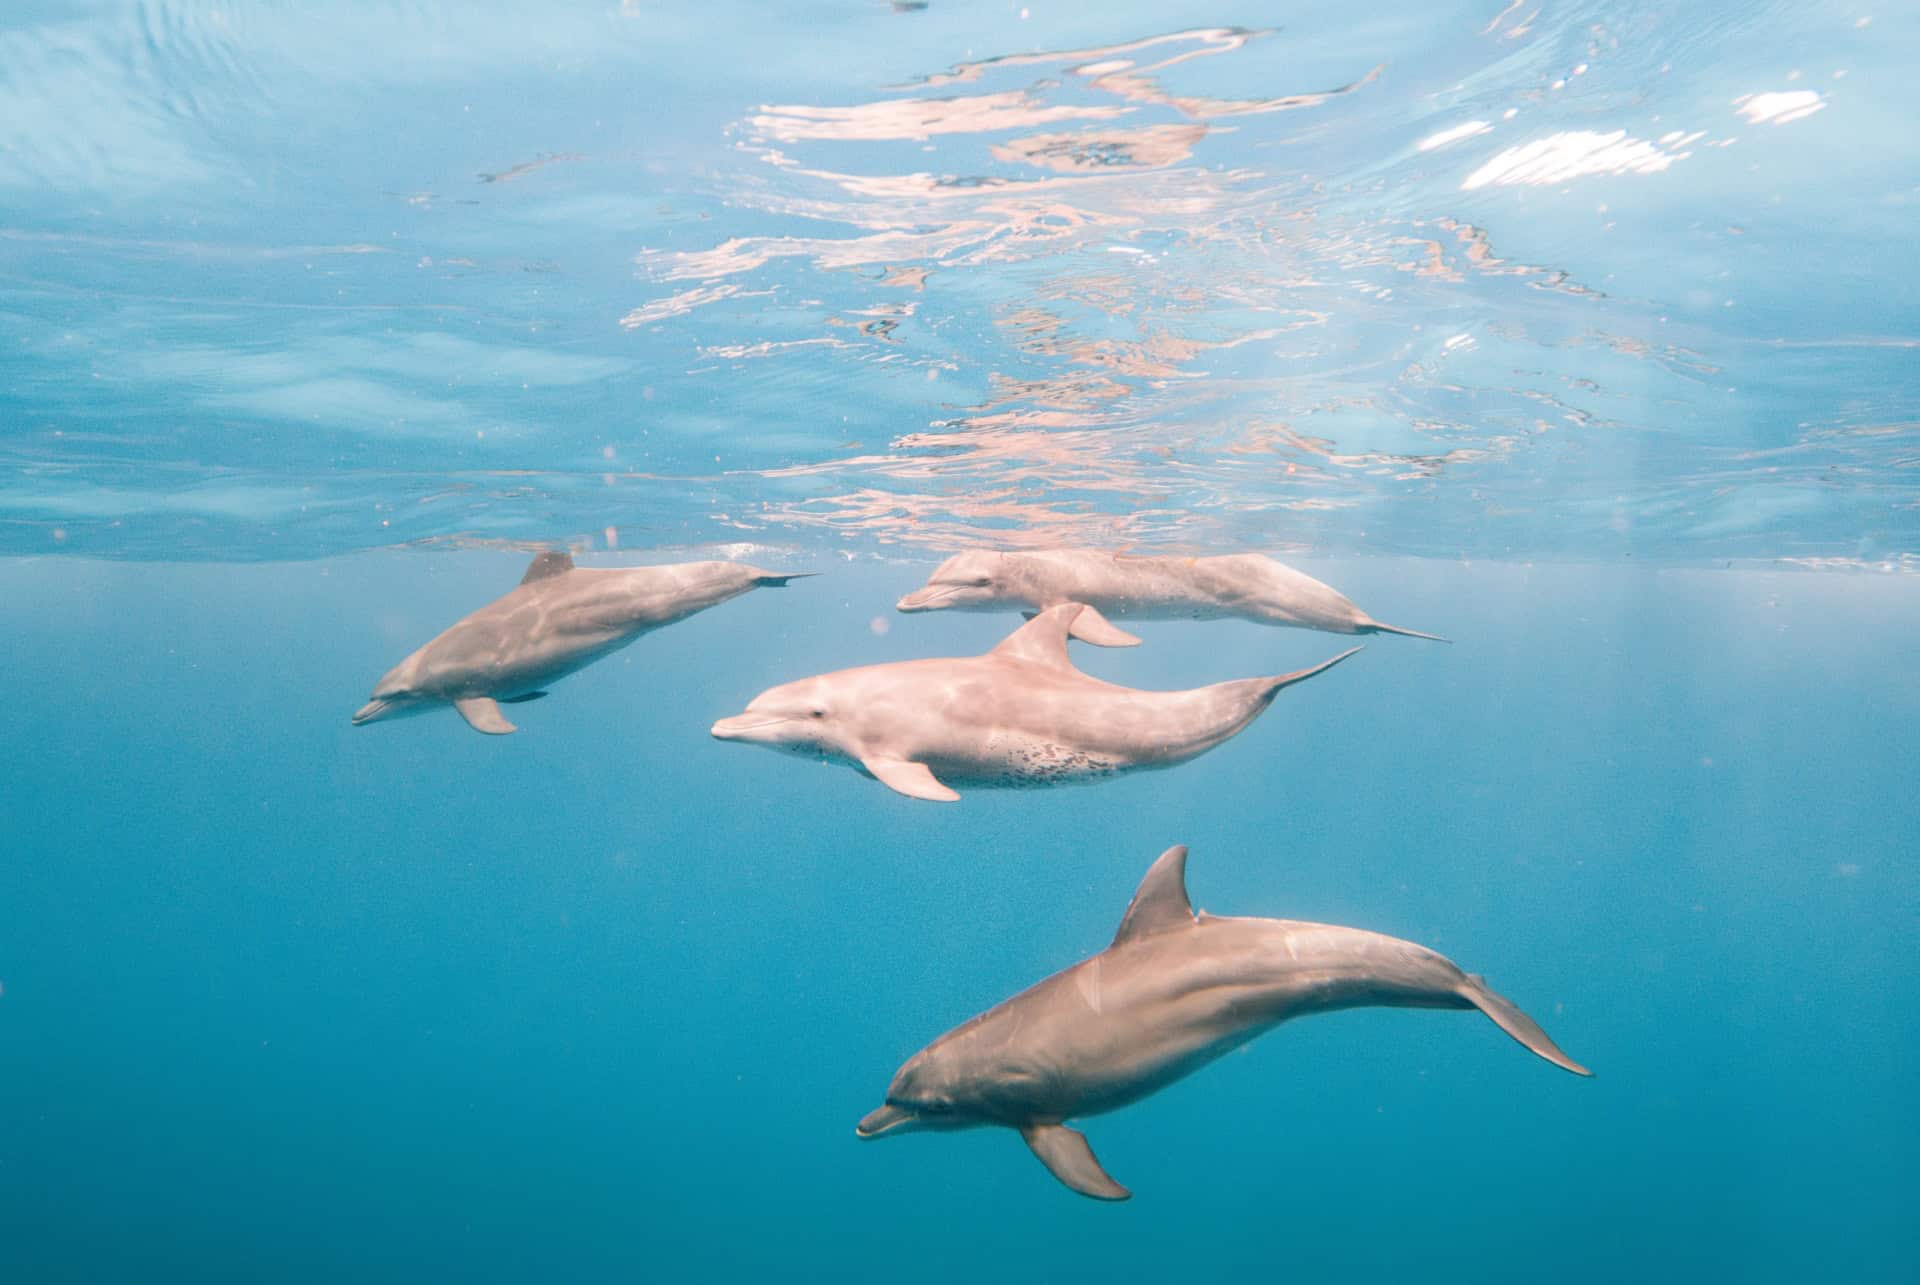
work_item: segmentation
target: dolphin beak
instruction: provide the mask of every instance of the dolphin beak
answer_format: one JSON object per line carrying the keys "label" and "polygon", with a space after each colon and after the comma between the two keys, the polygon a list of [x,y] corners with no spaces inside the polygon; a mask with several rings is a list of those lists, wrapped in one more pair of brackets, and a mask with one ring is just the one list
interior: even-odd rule
{"label": "dolphin beak", "polygon": [[719,720],[712,725],[710,732],[714,738],[722,740],[751,740],[753,732],[789,721],[783,718],[743,713],[732,717]]}
{"label": "dolphin beak", "polygon": [[359,726],[377,720],[389,711],[392,703],[383,699],[373,699],[356,711],[351,720],[352,726]]}
{"label": "dolphin beak", "polygon": [[918,1118],[914,1111],[888,1103],[867,1114],[856,1126],[856,1135],[862,1139],[871,1139],[916,1122]]}
{"label": "dolphin beak", "polygon": [[941,587],[929,585],[904,596],[897,601],[895,609],[906,614],[937,609],[941,600],[955,591],[950,587]]}

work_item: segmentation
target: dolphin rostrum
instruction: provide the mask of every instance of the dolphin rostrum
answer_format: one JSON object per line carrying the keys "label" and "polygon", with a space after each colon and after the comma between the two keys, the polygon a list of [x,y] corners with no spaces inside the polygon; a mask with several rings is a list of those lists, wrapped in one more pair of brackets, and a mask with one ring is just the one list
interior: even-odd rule
{"label": "dolphin rostrum", "polygon": [[1108,1201],[1131,1195],[1104,1171],[1083,1136],[1064,1121],[1111,1111],[1154,1093],[1294,1016],[1365,1006],[1478,1009],[1532,1053],[1576,1075],[1592,1074],[1565,1054],[1523,1011],[1436,952],[1410,942],[1354,928],[1285,920],[1194,914],[1185,887],[1186,847],[1177,845],[1160,856],[1146,874],[1107,949],[958,1026],[915,1055],[894,1075],[883,1105],[858,1122],[857,1135],[865,1140],[897,1132],[996,1125],[1015,1128],[1055,1177],[1077,1193]]}
{"label": "dolphin rostrum", "polygon": [[517,588],[459,621],[390,670],[376,685],[369,701],[351,718],[355,726],[452,704],[475,731],[503,735],[517,730],[502,714],[498,704],[530,701],[546,695],[545,686],[629,644],[638,637],[761,586],[783,586],[799,576],[771,574],[744,564],[717,561],[611,569],[576,568],[566,552],[537,554]]}
{"label": "dolphin rostrum", "polygon": [[830,673],[771,688],[753,699],[742,714],[714,723],[712,736],[850,763],[897,792],[919,799],[949,802],[959,799],[951,784],[1015,788],[1084,782],[1131,771],[1169,767],[1196,757],[1240,732],[1266,709],[1281,689],[1321,673],[1360,649],[1356,647],[1308,669],[1277,676],[1242,679],[1185,691],[1146,691],[1111,685],[1078,671],[1067,656],[1067,638],[1092,609],[1067,603],[1042,612],[983,656],[880,664]]}
{"label": "dolphin rostrum", "polygon": [[1098,610],[1078,623],[1074,636],[1101,646],[1133,646],[1139,638],[1108,623],[1104,617],[1143,619],[1214,619],[1235,617],[1265,624],[1347,634],[1388,633],[1445,642],[1438,636],[1377,622],[1332,587],[1259,553],[1198,557],[1130,555],[1083,548],[1016,552],[970,551],[952,556],[933,572],[926,585],[898,600],[897,609],[909,613],[948,609],[987,611],[1024,607],[1040,610],[1065,602],[1080,602]]}

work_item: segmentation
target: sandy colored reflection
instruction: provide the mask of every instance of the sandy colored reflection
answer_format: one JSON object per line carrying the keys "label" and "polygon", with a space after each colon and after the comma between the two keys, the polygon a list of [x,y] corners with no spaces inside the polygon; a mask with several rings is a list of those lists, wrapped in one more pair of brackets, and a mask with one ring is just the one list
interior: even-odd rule
{"label": "sandy colored reflection", "polygon": [[777,142],[809,140],[922,140],[941,134],[994,132],[1074,119],[1108,119],[1124,114],[1125,107],[1048,106],[1029,92],[1013,91],[993,94],[939,99],[890,99],[848,107],[815,107],[800,105],[768,105],[746,122],[758,136]]}
{"label": "sandy colored reflection", "polygon": [[1065,173],[1108,172],[1118,169],[1142,169],[1169,165],[1188,158],[1194,146],[1208,133],[1207,125],[1161,125],[1138,130],[1104,130],[1036,135],[994,146],[992,156],[1004,162],[1029,164]]}

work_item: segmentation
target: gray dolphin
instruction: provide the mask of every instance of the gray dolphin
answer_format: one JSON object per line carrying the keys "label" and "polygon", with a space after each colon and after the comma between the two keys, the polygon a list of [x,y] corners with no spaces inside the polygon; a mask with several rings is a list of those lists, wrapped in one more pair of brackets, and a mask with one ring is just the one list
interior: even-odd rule
{"label": "gray dolphin", "polygon": [[1023,552],[969,551],[953,556],[936,569],[924,587],[899,599],[896,609],[908,613],[947,609],[987,611],[1024,607],[1040,610],[1065,602],[1080,602],[1097,610],[1080,620],[1074,636],[1101,646],[1136,646],[1139,638],[1108,623],[1105,617],[1144,619],[1214,619],[1235,617],[1265,624],[1347,634],[1386,633],[1445,642],[1443,637],[1377,622],[1332,587],[1261,554],[1240,554],[1204,557],[1130,555],[1087,549],[1059,549]]}
{"label": "gray dolphin", "polygon": [[543,687],[627,645],[645,633],[676,622],[760,586],[783,586],[799,576],[772,574],[744,564],[717,561],[612,569],[578,569],[566,553],[548,552],[535,557],[517,588],[457,622],[390,670],[373,689],[370,701],[352,716],[354,726],[419,713],[450,703],[476,731],[497,735],[516,731],[498,705],[534,700],[546,694]]}
{"label": "gray dolphin", "polygon": [[995,787],[1041,786],[1089,781],[1130,771],[1168,767],[1196,757],[1240,732],[1268,707],[1279,690],[1323,672],[1360,649],[1355,647],[1313,667],[1279,676],[1237,680],[1186,691],[1145,691],[1112,685],[1079,672],[1067,656],[1067,638],[1089,608],[1067,603],[1042,612],[983,656],[892,663],[839,671],[777,686],[756,696],[742,714],[714,723],[712,736],[851,763],[897,792],[919,799],[950,802],[960,798],[948,782]]}
{"label": "gray dolphin", "polygon": [[1194,914],[1185,887],[1186,847],[1177,845],[1160,856],[1146,874],[1109,948],[954,1028],[908,1060],[893,1077],[884,1104],[859,1122],[856,1132],[863,1140],[905,1131],[998,1125],[1016,1129],[1054,1176],[1077,1193],[1108,1201],[1131,1195],[1103,1170],[1083,1135],[1062,1122],[1114,1110],[1154,1093],[1292,1017],[1362,1006],[1479,1009],[1528,1050],[1575,1075],[1590,1076],[1517,1007],[1439,954],[1417,944],[1358,929],[1286,920]]}

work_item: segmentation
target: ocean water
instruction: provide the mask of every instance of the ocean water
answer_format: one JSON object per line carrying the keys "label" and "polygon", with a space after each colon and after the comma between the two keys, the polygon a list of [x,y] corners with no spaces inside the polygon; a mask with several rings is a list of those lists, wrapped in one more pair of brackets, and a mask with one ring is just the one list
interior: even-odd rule
{"label": "ocean water", "polygon": [[[1191,1275],[1453,1280],[1913,1281],[1920,1273],[1920,666],[1920,278],[1909,247],[1920,190],[1920,10],[1869,4],[1207,5],[242,3],[15,0],[0,11],[0,636],[8,749],[0,781],[0,1281],[1162,1280]],[[950,551],[1070,544],[1187,555],[1263,549],[1451,646],[1383,636],[1194,763],[1090,786],[910,801],[853,772],[713,740],[707,727],[774,683],[855,664],[985,651],[1018,616],[892,610]],[[1142,1103],[1079,1123],[1131,1202],[1099,1205],[1063,1189],[1005,1129],[856,1140],[900,1062],[959,1021],[1105,946],[1148,863],[1182,842],[1197,906],[1374,928],[1437,948],[1528,1010],[1595,1078],[1558,1073],[1473,1013],[1372,1008],[1293,1021]],[[751,593],[644,638],[511,711],[517,735],[479,737],[451,711],[356,729],[348,721],[385,669],[507,588],[548,547],[596,567],[728,557],[818,577]],[[1087,673],[1170,689],[1305,667],[1353,640],[1229,621],[1140,623],[1138,649],[1073,649]]]}

